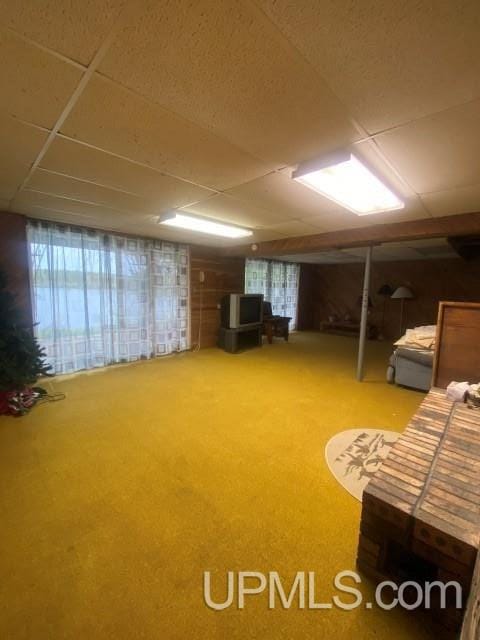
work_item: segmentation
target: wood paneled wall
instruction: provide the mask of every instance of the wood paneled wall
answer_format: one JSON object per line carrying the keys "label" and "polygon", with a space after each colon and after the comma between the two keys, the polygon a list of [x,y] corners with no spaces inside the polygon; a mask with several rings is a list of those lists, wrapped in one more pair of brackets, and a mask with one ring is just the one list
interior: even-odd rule
{"label": "wood paneled wall", "polygon": [[22,311],[25,323],[29,325],[33,325],[30,292],[28,258],[26,232],[26,221],[23,215],[6,212],[0,212],[0,270],[5,273],[9,289],[16,297],[17,304]]}
{"label": "wood paneled wall", "polygon": [[[436,324],[438,304],[441,300],[464,301],[480,301],[480,261],[467,263],[459,258],[442,260],[379,262],[373,262],[372,267],[371,298],[374,305],[370,313],[370,321],[377,326],[381,325],[384,299],[376,293],[383,284],[388,284],[394,288],[404,284],[413,290],[415,299],[405,301],[405,326],[409,328],[424,324]],[[299,316],[307,319],[301,329],[319,329],[320,323],[333,313],[343,318],[345,312],[358,319],[361,312],[357,301],[362,292],[364,268],[363,264],[344,264],[340,265],[303,265],[308,275],[309,285],[300,288]],[[390,339],[397,339],[399,335],[400,301],[388,299],[386,303],[384,335]]]}
{"label": "wood paneled wall", "polygon": [[315,324],[315,315],[316,303],[315,298],[311,292],[315,291],[316,275],[316,265],[304,263],[300,265],[300,272],[298,296],[297,317],[297,330],[308,330],[313,328]]}
{"label": "wood paneled wall", "polygon": [[[244,274],[245,258],[222,256],[218,250],[199,246],[190,246],[190,270],[191,280],[190,284],[191,306],[191,346],[195,346],[199,341],[199,328],[201,319],[200,344],[202,348],[216,346],[220,324],[220,313],[218,305],[222,297],[229,293],[244,293]],[[200,282],[200,272],[204,273],[204,282]]]}
{"label": "wood paneled wall", "polygon": [[436,387],[446,388],[451,381],[464,381],[477,382],[480,378],[480,303],[452,302],[442,302],[439,309],[437,332],[437,344],[433,369],[432,385]]}

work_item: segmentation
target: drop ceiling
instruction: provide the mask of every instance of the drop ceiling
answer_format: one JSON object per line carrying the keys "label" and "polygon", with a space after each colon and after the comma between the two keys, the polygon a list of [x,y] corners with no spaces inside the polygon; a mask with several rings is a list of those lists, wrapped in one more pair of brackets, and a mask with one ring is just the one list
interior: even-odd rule
{"label": "drop ceiling", "polygon": [[[450,245],[446,238],[433,238],[435,239],[414,240],[406,242],[392,242],[374,246],[372,252],[372,259],[377,262],[403,261],[458,258],[458,255]],[[315,264],[332,264],[365,263],[367,248],[351,248],[349,249],[329,250],[315,253],[274,256],[274,258],[282,261]]]}
{"label": "drop ceiling", "polygon": [[[156,225],[157,216],[174,207],[253,229],[253,242],[403,221],[480,211],[480,6],[477,1],[422,3],[404,0],[394,3],[331,1],[295,4],[288,0],[165,0],[72,0],[68,2],[19,0],[2,4],[0,36],[0,208],[30,216],[176,240],[224,246],[233,242]],[[291,180],[291,172],[298,163],[346,146],[354,149],[407,203],[402,211],[359,217]]]}

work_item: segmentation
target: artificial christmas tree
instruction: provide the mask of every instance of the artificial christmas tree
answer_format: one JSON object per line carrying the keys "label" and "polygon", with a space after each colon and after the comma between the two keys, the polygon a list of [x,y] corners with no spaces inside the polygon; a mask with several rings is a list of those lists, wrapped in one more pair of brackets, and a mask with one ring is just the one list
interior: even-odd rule
{"label": "artificial christmas tree", "polygon": [[24,323],[21,313],[15,303],[15,297],[8,291],[5,275],[0,271],[0,414],[22,415],[30,409],[40,397],[47,394],[44,390],[38,387],[31,387],[40,375],[48,375],[51,367],[45,363],[45,353],[38,343],[31,328]]}

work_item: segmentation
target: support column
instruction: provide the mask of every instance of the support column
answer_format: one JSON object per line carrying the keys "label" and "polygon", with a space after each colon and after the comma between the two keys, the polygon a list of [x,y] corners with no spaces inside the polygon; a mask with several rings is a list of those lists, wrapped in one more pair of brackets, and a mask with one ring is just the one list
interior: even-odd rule
{"label": "support column", "polygon": [[357,367],[357,380],[362,382],[364,373],[364,361],[365,343],[367,335],[368,307],[371,269],[372,248],[370,245],[367,250],[365,265],[364,280],[362,297],[361,314],[360,332]]}

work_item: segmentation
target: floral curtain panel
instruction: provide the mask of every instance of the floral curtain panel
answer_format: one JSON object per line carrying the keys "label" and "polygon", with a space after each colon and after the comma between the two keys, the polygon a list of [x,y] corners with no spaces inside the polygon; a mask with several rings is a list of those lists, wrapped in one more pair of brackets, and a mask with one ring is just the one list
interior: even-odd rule
{"label": "floral curtain panel", "polygon": [[56,373],[66,373],[121,362],[134,361],[188,349],[188,247],[156,240],[121,236],[75,227],[29,220],[28,233],[31,267],[32,296],[37,338],[46,350],[49,362]]}
{"label": "floral curtain panel", "polygon": [[247,258],[245,269],[245,293],[263,293],[265,300],[271,302],[273,315],[291,316],[290,329],[295,329],[296,325],[298,294],[299,275],[300,269],[299,264],[277,261]]}

